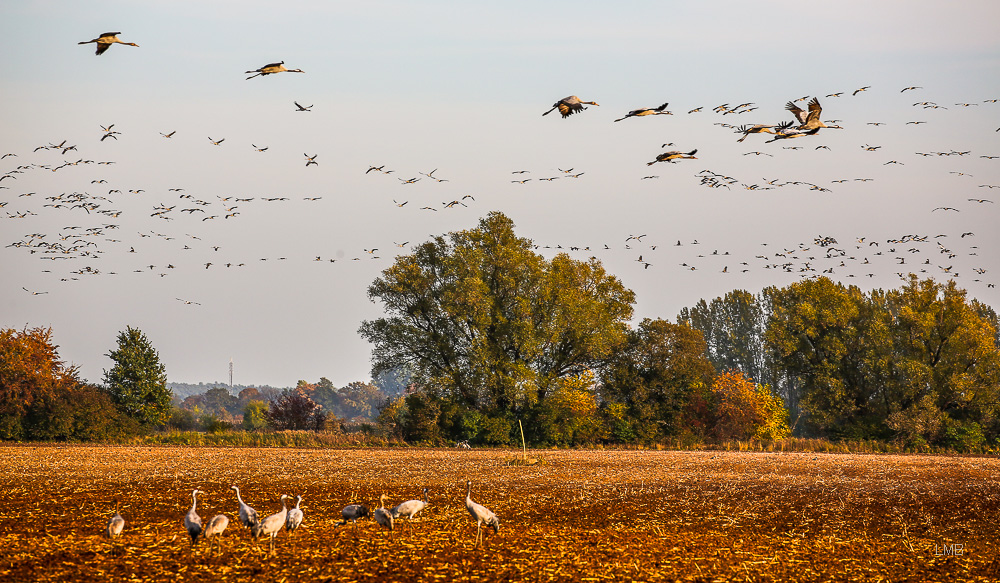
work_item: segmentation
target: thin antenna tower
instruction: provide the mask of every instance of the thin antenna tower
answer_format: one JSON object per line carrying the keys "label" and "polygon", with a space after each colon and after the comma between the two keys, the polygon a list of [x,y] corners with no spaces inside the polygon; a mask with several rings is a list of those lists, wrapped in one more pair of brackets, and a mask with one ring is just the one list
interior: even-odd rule
{"label": "thin antenna tower", "polygon": [[230,392],[232,395],[233,389],[233,360],[231,357],[229,364],[229,384]]}

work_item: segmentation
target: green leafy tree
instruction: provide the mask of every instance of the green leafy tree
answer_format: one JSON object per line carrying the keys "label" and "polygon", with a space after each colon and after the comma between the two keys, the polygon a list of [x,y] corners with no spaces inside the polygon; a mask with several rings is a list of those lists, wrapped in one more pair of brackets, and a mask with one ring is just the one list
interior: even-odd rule
{"label": "green leafy tree", "polygon": [[256,400],[247,402],[244,407],[242,425],[245,430],[251,431],[263,429],[268,426],[268,404],[262,401]]}
{"label": "green leafy tree", "polygon": [[735,290],[708,302],[701,300],[693,307],[682,309],[677,319],[678,323],[687,325],[702,332],[707,345],[709,358],[718,371],[739,371],[758,382],[771,382],[771,373],[763,340],[767,317],[766,304],[747,291]]}
{"label": "green leafy tree", "polygon": [[982,306],[966,301],[966,291],[959,289],[953,280],[943,284],[929,279],[922,281],[912,274],[906,285],[887,294],[887,307],[894,317],[894,353],[891,365],[893,382],[890,386],[889,424],[909,440],[919,437],[927,441],[941,441],[949,428],[955,433],[956,424],[967,424],[967,430],[975,434],[979,425],[995,425],[1000,394],[1000,361],[995,320]]}
{"label": "green leafy tree", "polygon": [[165,368],[147,337],[138,329],[127,327],[125,331],[118,333],[118,348],[107,354],[115,363],[111,370],[104,370],[104,387],[120,411],[132,418],[144,427],[151,427],[163,424],[170,418],[172,393],[167,387]]}
{"label": "green leafy tree", "polygon": [[[532,251],[532,241],[515,236],[512,220],[496,211],[480,221],[478,228],[439,236],[417,247],[412,255],[400,256],[368,289],[370,299],[383,302],[388,317],[363,322],[359,333],[373,344],[373,377],[402,366],[412,372],[410,381],[429,393],[460,403],[465,409],[478,410],[493,420],[528,410],[543,400],[558,379],[600,366],[624,340],[635,296],[614,277],[607,275],[598,261],[580,262],[561,254],[549,261]],[[491,435],[498,439],[505,423],[490,421]]]}
{"label": "green leafy tree", "polygon": [[[610,404],[619,403],[625,405],[635,433],[639,438],[650,440],[678,434],[692,428],[685,421],[685,416],[697,394],[707,390],[715,371],[707,356],[706,346],[702,333],[685,325],[674,324],[664,320],[645,319],[636,330],[631,332],[625,346],[615,354],[602,379],[602,397]],[[621,427],[616,432],[625,433]]]}

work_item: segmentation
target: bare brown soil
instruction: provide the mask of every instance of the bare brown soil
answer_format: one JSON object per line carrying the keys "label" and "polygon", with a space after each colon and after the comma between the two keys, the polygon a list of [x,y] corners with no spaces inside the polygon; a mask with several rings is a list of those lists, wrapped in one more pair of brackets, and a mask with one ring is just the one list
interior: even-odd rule
{"label": "bare brown soil", "polygon": [[[690,581],[1000,581],[997,527],[1000,460],[991,458],[769,453],[618,451],[531,451],[542,463],[531,466],[509,466],[513,454],[489,450],[351,450],[0,446],[0,581],[595,581],[599,580]],[[233,484],[240,486],[244,499],[264,516],[280,509],[279,494],[303,494],[304,525],[290,540],[283,531],[272,556],[256,548],[238,524]],[[359,521],[357,530],[337,526],[342,506],[358,500],[374,507],[383,492],[393,504],[418,497],[424,485],[430,488],[430,505],[412,524],[398,523],[392,537],[370,520]],[[195,487],[206,492],[198,506],[203,520],[222,512],[231,517],[222,552],[210,557],[207,542],[192,548],[181,523]],[[498,513],[502,530],[474,549],[475,525],[464,507],[465,479],[473,480],[473,498]],[[117,496],[127,524],[121,541],[113,543],[101,536]]]}

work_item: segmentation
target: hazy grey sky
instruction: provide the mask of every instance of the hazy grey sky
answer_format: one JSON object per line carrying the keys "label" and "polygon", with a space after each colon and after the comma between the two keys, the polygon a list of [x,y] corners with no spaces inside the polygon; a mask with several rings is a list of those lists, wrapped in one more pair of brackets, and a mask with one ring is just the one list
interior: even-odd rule
{"label": "hazy grey sky", "polygon": [[[382,313],[366,296],[367,285],[402,252],[434,235],[473,227],[489,210],[502,210],[549,257],[561,247],[580,259],[595,255],[637,295],[636,316],[674,318],[680,308],[730,291],[790,283],[832,268],[829,277],[867,289],[898,287],[900,271],[945,280],[952,273],[971,296],[1000,308],[1000,244],[1000,187],[1000,152],[1000,87],[1000,5],[994,1],[778,2],[249,2],[241,1],[109,2],[15,1],[0,4],[0,47],[8,57],[0,90],[2,123],[0,173],[27,168],[0,181],[0,327],[51,326],[62,356],[99,382],[118,332],[131,325],[144,331],[159,351],[172,382],[223,381],[233,357],[236,383],[284,386],[325,376],[338,385],[369,377],[369,346],[356,334],[360,322]],[[766,143],[763,134],[739,142],[729,125],[791,121],[785,102],[817,95],[826,119],[842,125],[810,137]],[[540,114],[571,93],[600,104],[568,119]],[[698,148],[697,159],[647,166],[669,141],[683,151]],[[246,79],[242,72],[281,60],[306,71]],[[115,45],[98,57],[88,41],[109,30],[140,47]],[[706,170],[734,178],[728,189],[702,186],[699,174]],[[612,119],[666,102],[673,115]],[[832,236],[846,255],[830,259],[812,240]],[[748,102],[755,111],[722,115],[711,108]],[[64,141],[77,150],[34,149]],[[52,207],[70,200],[99,207]],[[108,124],[121,134],[101,141]],[[382,165],[393,174],[364,171]],[[293,101],[314,108],[297,112]]]}

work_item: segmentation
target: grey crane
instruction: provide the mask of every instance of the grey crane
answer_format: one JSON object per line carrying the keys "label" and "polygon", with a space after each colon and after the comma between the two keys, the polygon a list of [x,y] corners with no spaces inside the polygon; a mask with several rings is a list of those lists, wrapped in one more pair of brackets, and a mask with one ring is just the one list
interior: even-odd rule
{"label": "grey crane", "polygon": [[97,38],[87,41],[82,41],[77,44],[83,44],[96,43],[97,46],[95,55],[102,55],[111,45],[116,43],[138,47],[137,43],[124,42],[117,38],[117,35],[121,32],[104,32]]}
{"label": "grey crane", "polygon": [[254,77],[259,76],[279,73],[282,72],[293,72],[304,73],[304,71],[297,69],[287,69],[284,65],[284,61],[268,64],[256,70],[247,71],[244,73],[255,73],[246,79],[248,80]]}
{"label": "grey crane", "polygon": [[251,528],[259,522],[259,517],[257,511],[248,505],[242,500],[238,486],[232,485],[231,489],[235,490],[239,505],[238,517],[243,527],[247,528]]}
{"label": "grey crane", "polygon": [[114,515],[109,520],[104,534],[112,541],[121,535],[125,525],[125,521],[119,512],[119,500],[115,498]]}
{"label": "grey crane", "polygon": [[547,115],[553,111],[558,109],[564,119],[575,113],[579,113],[586,109],[582,104],[586,104],[598,106],[598,103],[590,101],[582,101],[575,95],[571,95],[556,102],[551,109],[542,114],[543,116]]}
{"label": "grey crane", "polygon": [[192,506],[185,516],[183,522],[186,530],[191,538],[192,548],[196,543],[203,530],[202,521],[196,510],[197,500],[196,495],[205,493],[195,488],[192,493]]}
{"label": "grey crane", "polygon": [[808,104],[808,112],[800,108],[794,103],[790,101],[786,104],[786,108],[801,124],[794,129],[803,130],[809,130],[821,128],[844,129],[839,126],[828,126],[819,119],[822,112],[822,108],[817,98],[813,97]]}
{"label": "grey crane", "polygon": [[296,506],[288,511],[285,523],[285,527],[290,538],[296,529],[300,526],[303,520],[304,516],[300,506],[301,500],[304,498],[300,495],[296,495]]}
{"label": "grey crane", "polygon": [[269,536],[270,540],[269,548],[272,554],[274,551],[274,542],[275,538],[285,524],[288,512],[285,500],[290,497],[282,493],[280,499],[282,506],[282,510],[261,520],[252,528],[252,532],[255,539],[259,539],[263,535]]}
{"label": "grey crane", "polygon": [[388,529],[390,538],[392,538],[392,534],[394,527],[394,522],[393,515],[384,506],[384,502],[386,498],[385,493],[380,496],[380,506],[374,510],[373,515],[374,520],[380,525]]}
{"label": "grey crane", "polygon": [[495,533],[498,533],[500,525],[498,517],[489,509],[475,502],[471,498],[471,481],[467,481],[467,495],[465,499],[465,503],[466,507],[473,519],[477,520],[477,529],[476,548],[479,545],[482,533],[482,526],[484,523],[488,526],[493,528]]}
{"label": "grey crane", "polygon": [[695,149],[689,152],[669,151],[658,155],[654,161],[646,163],[650,166],[658,162],[662,162],[664,161],[672,163],[676,160],[681,159],[697,159],[694,155],[699,150]]}
{"label": "grey crane", "polygon": [[403,502],[391,509],[390,512],[394,520],[406,515],[408,523],[412,529],[412,519],[428,505],[428,488],[424,487],[422,492],[423,496],[422,499],[416,499]]}
{"label": "grey crane", "polygon": [[668,105],[668,103],[664,103],[656,108],[642,108],[629,111],[624,117],[613,120],[616,122],[621,121],[630,117],[653,115],[672,115],[672,113],[664,110]]}
{"label": "grey crane", "polygon": [[211,555],[213,547],[217,542],[221,554],[222,550],[222,545],[221,536],[229,524],[229,518],[221,513],[212,518],[204,529],[202,535],[204,539],[209,539],[209,554]]}
{"label": "grey crane", "polygon": [[341,526],[347,524],[350,520],[353,524],[356,532],[356,522],[358,519],[370,516],[370,512],[366,506],[359,504],[351,504],[344,507],[342,511],[342,521],[337,524],[337,526]]}

